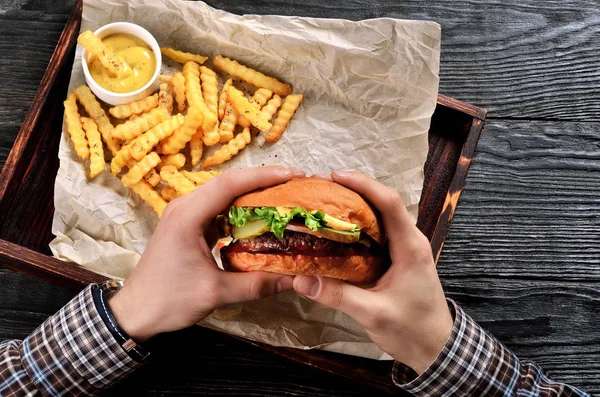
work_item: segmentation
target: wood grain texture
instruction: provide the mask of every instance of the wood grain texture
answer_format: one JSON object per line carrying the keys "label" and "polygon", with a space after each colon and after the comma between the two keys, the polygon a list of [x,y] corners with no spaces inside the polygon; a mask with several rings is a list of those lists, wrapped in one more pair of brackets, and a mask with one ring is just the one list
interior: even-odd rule
{"label": "wood grain texture", "polygon": [[[599,190],[600,149],[598,145],[600,96],[599,92],[600,54],[597,50],[600,4],[595,1],[490,1],[461,1],[345,2],[341,5],[330,0],[293,2],[236,0],[208,2],[231,12],[336,17],[354,19],[382,16],[435,20],[441,24],[443,35],[440,91],[491,110],[438,266],[446,290],[471,314],[523,358],[534,359],[558,380],[568,381],[593,393],[600,393],[600,355],[598,339],[598,277],[600,273]],[[222,343],[209,346],[198,343],[202,335],[164,335],[175,346],[185,346],[179,351],[164,350],[152,363],[117,390],[122,394],[147,395],[337,395],[342,396],[369,395],[351,382],[330,377],[247,346]],[[30,104],[73,1],[14,0],[0,3],[0,162],[3,163]],[[0,270],[0,338],[23,337],[68,300],[73,293],[18,273]],[[528,117],[547,121],[527,121]],[[489,120],[500,117],[514,120]]]}

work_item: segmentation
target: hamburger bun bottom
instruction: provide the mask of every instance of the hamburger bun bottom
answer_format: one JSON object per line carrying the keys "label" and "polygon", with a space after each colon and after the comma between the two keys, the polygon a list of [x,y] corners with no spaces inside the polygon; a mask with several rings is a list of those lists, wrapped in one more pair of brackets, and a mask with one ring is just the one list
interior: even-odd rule
{"label": "hamburger bun bottom", "polygon": [[292,255],[240,252],[227,252],[221,251],[221,256],[225,270],[234,271],[264,271],[288,275],[317,275],[344,280],[353,284],[368,284],[377,280],[381,270],[382,258],[373,256],[361,256],[357,255],[347,256],[324,256]]}

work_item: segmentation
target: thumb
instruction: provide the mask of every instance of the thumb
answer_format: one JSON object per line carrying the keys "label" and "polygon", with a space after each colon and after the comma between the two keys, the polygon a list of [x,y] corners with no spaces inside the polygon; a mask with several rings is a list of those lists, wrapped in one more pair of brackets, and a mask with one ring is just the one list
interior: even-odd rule
{"label": "thumb", "polygon": [[326,278],[319,276],[296,276],[293,282],[293,287],[296,292],[310,299],[330,307],[341,311],[353,318],[360,323],[368,316],[369,310],[369,302],[373,300],[372,292],[363,289],[336,279]]}
{"label": "thumb", "polygon": [[221,289],[219,304],[223,305],[261,299],[282,292],[292,289],[293,276],[283,276],[276,273],[258,272],[243,272],[239,273],[229,272],[222,272],[219,282]]}

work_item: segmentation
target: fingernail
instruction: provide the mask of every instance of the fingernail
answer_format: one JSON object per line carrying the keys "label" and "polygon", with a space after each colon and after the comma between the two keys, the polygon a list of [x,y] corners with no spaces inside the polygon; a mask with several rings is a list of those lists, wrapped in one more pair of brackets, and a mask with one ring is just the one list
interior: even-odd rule
{"label": "fingernail", "polygon": [[314,276],[303,276],[297,284],[296,289],[297,292],[304,295],[308,297],[314,297],[318,293],[320,286],[320,279]]}
{"label": "fingernail", "polygon": [[275,170],[275,171],[278,176],[284,177],[288,177],[292,175],[292,170],[287,168],[279,168]]}
{"label": "fingernail", "polygon": [[291,170],[294,176],[304,176],[306,175],[304,171],[300,169],[296,168],[292,168],[289,170]]}
{"label": "fingernail", "polygon": [[290,276],[284,276],[279,279],[276,284],[276,292],[279,293],[285,291],[292,290],[293,288],[293,283],[294,277]]}
{"label": "fingernail", "polygon": [[355,171],[351,170],[338,170],[334,171],[334,173],[336,176],[344,177],[348,177]]}

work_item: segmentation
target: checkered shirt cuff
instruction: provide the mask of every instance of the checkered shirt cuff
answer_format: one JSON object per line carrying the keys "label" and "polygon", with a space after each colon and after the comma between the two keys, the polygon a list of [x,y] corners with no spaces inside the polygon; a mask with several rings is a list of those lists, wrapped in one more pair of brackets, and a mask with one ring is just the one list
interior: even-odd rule
{"label": "checkered shirt cuff", "polygon": [[132,359],[115,340],[98,313],[93,301],[91,285],[89,286],[58,312],[47,320],[32,334],[24,340],[21,347],[24,367],[32,380],[42,390],[51,395],[89,394],[112,385],[131,372],[141,364]]}

